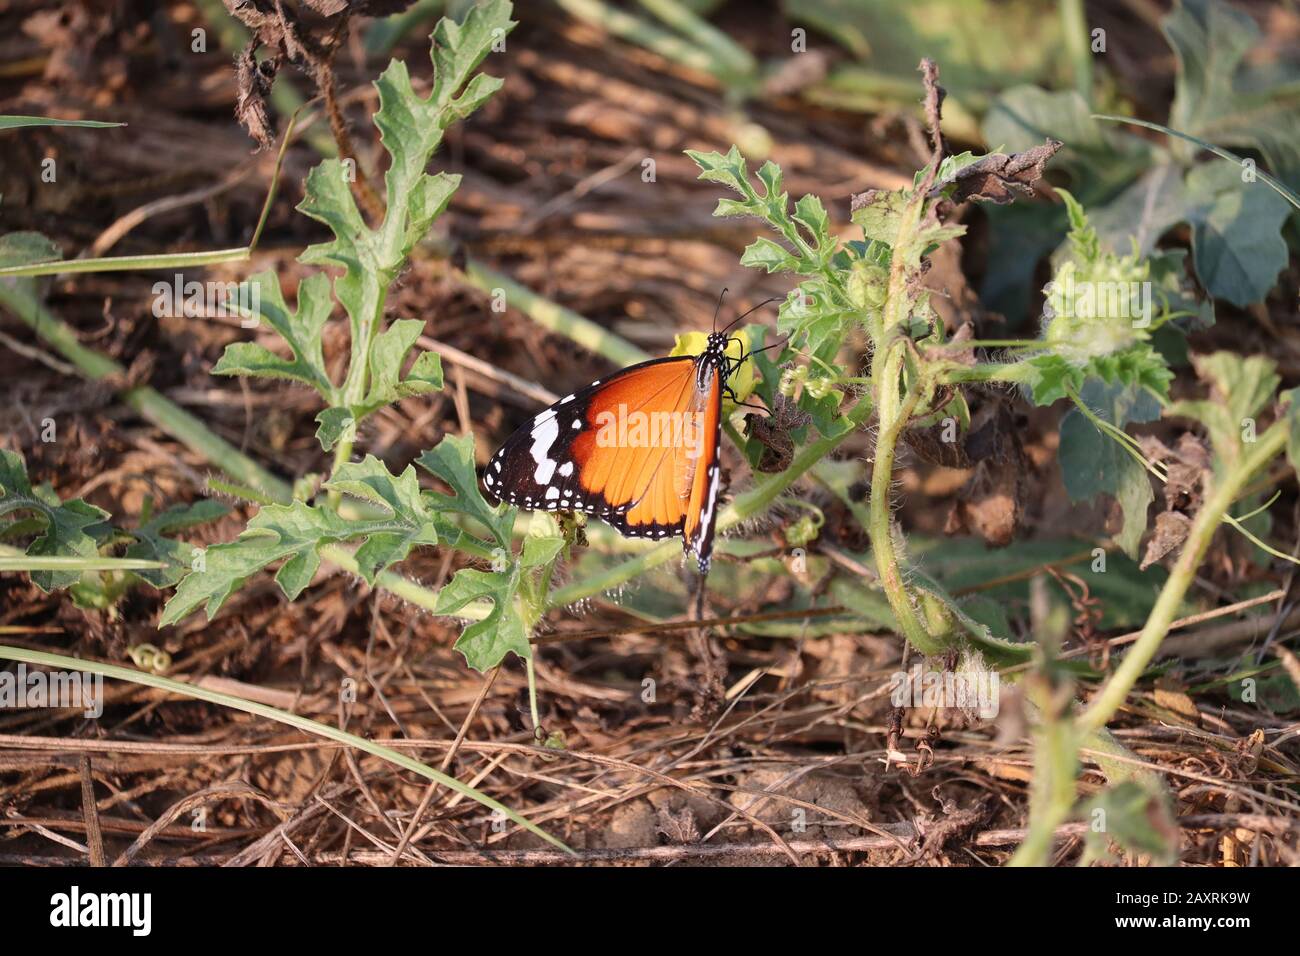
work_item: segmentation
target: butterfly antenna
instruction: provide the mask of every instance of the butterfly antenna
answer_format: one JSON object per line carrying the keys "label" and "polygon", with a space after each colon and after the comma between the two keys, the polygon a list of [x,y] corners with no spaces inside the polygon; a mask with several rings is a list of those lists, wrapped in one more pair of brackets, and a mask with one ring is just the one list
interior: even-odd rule
{"label": "butterfly antenna", "polygon": [[785,346],[792,337],[788,334],[779,340],[757,349],[753,349],[743,354],[737,361],[737,366],[742,363],[748,360],[753,356],[773,349]]}
{"label": "butterfly antenna", "polygon": [[733,319],[722,331],[726,332],[743,319],[764,306],[773,302],[779,301],[779,297],[770,297]]}
{"label": "butterfly antenna", "polygon": [[752,350],[746,354],[746,358],[754,354],[760,353],[786,345],[790,340],[791,336],[788,334],[777,341],[760,348]]}
{"label": "butterfly antenna", "polygon": [[713,319],[712,328],[715,333],[717,329],[717,320],[723,300],[728,290],[726,287],[723,287],[720,293],[715,309],[715,313]]}

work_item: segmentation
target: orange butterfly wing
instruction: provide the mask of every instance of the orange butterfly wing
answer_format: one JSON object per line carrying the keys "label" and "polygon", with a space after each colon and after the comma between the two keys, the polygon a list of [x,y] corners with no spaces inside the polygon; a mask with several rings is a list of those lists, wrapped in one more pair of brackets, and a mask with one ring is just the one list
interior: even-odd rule
{"label": "orange butterfly wing", "polygon": [[682,534],[686,550],[695,555],[703,572],[708,570],[718,486],[723,380],[719,355],[678,356],[641,363],[559,401],[512,435],[489,461],[483,479],[488,498],[532,509],[582,511],[601,518],[626,536],[660,538]]}
{"label": "orange butterfly wing", "polygon": [[631,536],[664,537],[681,532],[689,504],[694,462],[688,447],[693,436],[687,426],[696,421],[699,403],[695,361],[687,360],[648,368],[638,374],[611,383],[591,398],[585,417],[589,426],[575,439],[571,452],[579,467],[581,486],[590,495],[597,495],[623,513],[606,518],[622,532]]}

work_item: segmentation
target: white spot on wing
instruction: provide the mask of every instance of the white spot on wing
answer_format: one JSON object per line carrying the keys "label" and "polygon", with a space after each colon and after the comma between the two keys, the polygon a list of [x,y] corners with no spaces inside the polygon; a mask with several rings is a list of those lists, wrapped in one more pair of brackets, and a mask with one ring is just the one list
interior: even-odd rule
{"label": "white spot on wing", "polygon": [[553,413],[532,431],[533,440],[530,453],[537,466],[534,476],[535,482],[540,485],[549,484],[557,462],[548,455],[558,435],[558,424]]}

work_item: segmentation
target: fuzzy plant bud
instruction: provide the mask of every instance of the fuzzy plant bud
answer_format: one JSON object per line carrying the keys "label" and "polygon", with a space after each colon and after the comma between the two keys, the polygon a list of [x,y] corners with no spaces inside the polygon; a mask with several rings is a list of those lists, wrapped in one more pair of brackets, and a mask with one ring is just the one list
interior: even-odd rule
{"label": "fuzzy plant bud", "polygon": [[888,283],[888,272],[880,266],[866,261],[854,262],[848,278],[847,287],[849,298],[857,309],[864,311],[880,311],[886,299]]}

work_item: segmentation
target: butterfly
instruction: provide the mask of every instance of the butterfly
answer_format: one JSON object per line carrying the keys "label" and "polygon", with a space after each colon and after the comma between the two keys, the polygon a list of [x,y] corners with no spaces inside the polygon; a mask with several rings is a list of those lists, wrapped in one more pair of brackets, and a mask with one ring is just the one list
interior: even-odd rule
{"label": "butterfly", "polygon": [[[657,539],[682,536],[685,553],[695,557],[701,574],[707,574],[711,561],[719,492],[723,396],[736,400],[728,381],[747,358],[744,340],[727,332],[753,308],[719,331],[711,331],[701,354],[673,356],[638,363],[559,400],[516,431],[489,460],[482,477],[487,499],[494,504],[504,502],[529,510],[583,512],[600,518],[626,536]],[[727,354],[731,341],[741,342],[741,357]]]}

